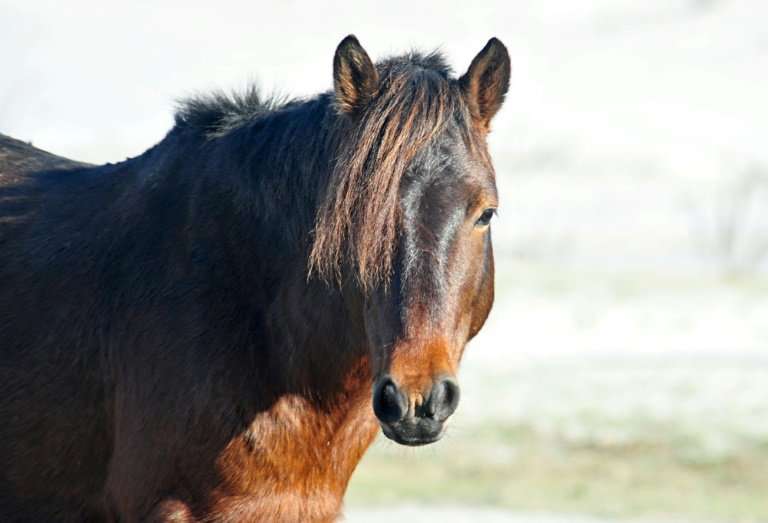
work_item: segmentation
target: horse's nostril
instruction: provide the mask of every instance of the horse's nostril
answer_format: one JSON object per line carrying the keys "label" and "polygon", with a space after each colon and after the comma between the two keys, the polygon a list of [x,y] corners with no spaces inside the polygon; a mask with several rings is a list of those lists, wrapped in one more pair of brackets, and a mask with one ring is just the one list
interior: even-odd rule
{"label": "horse's nostril", "polygon": [[437,381],[434,385],[426,408],[426,412],[428,416],[437,420],[443,421],[449,417],[456,409],[458,405],[460,394],[459,386],[455,379],[450,377],[446,377]]}
{"label": "horse's nostril", "polygon": [[401,420],[405,415],[408,407],[406,398],[400,391],[396,384],[389,378],[383,378],[375,388],[373,398],[373,406],[374,412],[378,419],[385,423],[392,423]]}

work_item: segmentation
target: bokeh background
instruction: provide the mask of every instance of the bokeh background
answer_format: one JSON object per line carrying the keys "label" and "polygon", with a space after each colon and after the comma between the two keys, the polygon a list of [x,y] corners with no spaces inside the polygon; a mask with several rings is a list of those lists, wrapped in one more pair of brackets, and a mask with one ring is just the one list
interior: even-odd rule
{"label": "bokeh background", "polygon": [[153,1],[112,2],[0,0],[0,131],[67,157],[94,162],[117,161],[137,154],[158,141],[171,126],[174,99],[214,88],[238,89],[253,81],[269,91],[305,96],[331,88],[331,56],[340,38],[354,32],[375,59],[414,48],[443,50],[460,74],[491,35],[507,44],[513,61],[512,87],[490,140],[501,193],[500,215],[493,228],[497,260],[497,303],[485,330],[469,345],[461,373],[463,401],[444,440],[425,449],[405,449],[380,439],[355,473],[347,500],[347,521],[454,521],[581,522],[630,520],[652,522],[768,522],[768,107],[768,2],[761,0],[563,0],[331,2]]}

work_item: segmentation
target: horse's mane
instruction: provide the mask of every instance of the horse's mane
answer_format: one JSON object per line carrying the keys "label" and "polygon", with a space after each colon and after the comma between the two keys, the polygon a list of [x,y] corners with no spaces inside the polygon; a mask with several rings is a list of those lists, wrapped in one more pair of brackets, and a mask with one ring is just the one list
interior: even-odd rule
{"label": "horse's mane", "polygon": [[[335,151],[283,150],[285,154],[325,154],[330,158],[331,172],[324,193],[320,195],[314,228],[308,270],[328,280],[340,280],[343,265],[355,270],[358,281],[367,289],[384,280],[391,272],[399,225],[398,196],[401,179],[414,157],[452,121],[457,123],[466,141],[473,142],[469,114],[451,70],[439,52],[426,54],[412,52],[384,60],[376,64],[380,80],[378,93],[359,115],[351,116],[342,113],[327,93],[320,98],[327,101],[326,116],[312,132],[333,132],[334,140],[315,142],[335,144]],[[176,126],[195,129],[209,139],[224,138],[233,131],[278,113],[287,107],[300,108],[302,102],[278,97],[264,97],[256,88],[250,88],[243,93],[227,95],[220,92],[188,99],[180,103],[176,116]]]}
{"label": "horse's mane", "polygon": [[285,96],[278,95],[264,96],[256,86],[250,84],[244,92],[235,92],[229,93],[220,91],[192,96],[179,101],[175,115],[175,123],[177,127],[196,129],[210,139],[223,137],[230,132],[291,103]]}

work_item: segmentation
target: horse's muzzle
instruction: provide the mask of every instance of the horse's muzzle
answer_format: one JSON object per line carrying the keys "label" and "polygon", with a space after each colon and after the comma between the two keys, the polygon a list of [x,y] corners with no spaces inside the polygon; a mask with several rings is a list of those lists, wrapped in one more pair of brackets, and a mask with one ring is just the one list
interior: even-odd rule
{"label": "horse's muzzle", "polygon": [[431,388],[427,394],[410,394],[397,385],[390,376],[384,376],[375,383],[373,395],[373,408],[385,434],[389,439],[404,445],[415,446],[428,444],[439,440],[444,431],[444,422],[456,409],[459,399],[459,387],[454,377],[442,376],[434,380]]}

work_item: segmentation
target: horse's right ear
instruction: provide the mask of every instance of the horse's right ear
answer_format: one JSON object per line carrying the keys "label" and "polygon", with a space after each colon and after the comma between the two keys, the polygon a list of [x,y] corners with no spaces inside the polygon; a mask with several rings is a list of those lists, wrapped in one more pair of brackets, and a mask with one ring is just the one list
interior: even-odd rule
{"label": "horse's right ear", "polygon": [[362,110],[374,96],[378,88],[379,78],[376,68],[368,55],[354,35],[349,35],[341,41],[336,50],[333,65],[334,87],[337,108],[341,113],[352,114]]}

